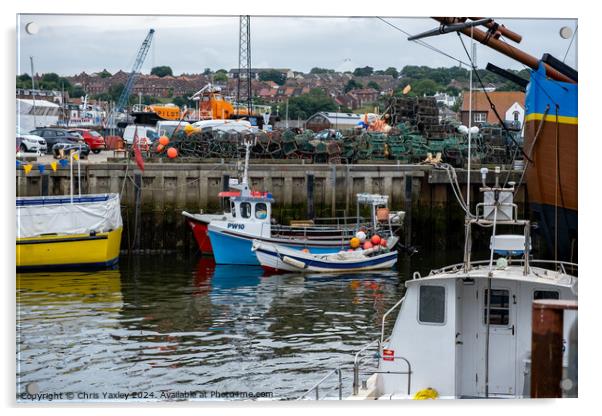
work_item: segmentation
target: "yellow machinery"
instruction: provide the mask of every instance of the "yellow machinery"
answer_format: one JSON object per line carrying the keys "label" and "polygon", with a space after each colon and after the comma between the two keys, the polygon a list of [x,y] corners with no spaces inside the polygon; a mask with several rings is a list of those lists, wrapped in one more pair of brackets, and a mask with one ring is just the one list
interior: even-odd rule
{"label": "yellow machinery", "polygon": [[232,119],[250,116],[254,116],[258,117],[264,114],[272,112],[270,106],[253,105],[250,114],[246,106],[228,101],[221,92],[221,88],[212,86],[211,84],[208,84],[189,98],[199,102],[199,110],[198,119]]}

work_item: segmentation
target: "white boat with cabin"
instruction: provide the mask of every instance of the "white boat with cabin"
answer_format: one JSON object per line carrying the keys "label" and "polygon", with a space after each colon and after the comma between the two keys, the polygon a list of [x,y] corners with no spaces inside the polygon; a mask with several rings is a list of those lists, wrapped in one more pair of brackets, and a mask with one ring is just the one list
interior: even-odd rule
{"label": "white boat with cabin", "polygon": [[[530,367],[532,344],[532,301],[544,299],[577,301],[576,263],[531,260],[530,221],[517,219],[517,206],[513,202],[514,184],[509,182],[507,187],[500,186],[497,175],[494,187],[485,183],[487,170],[482,168],[484,202],[477,204],[476,215],[468,213],[466,221],[466,246],[464,262],[431,271],[426,277],[414,272],[413,279],[407,281],[405,295],[382,317],[380,338],[365,346],[355,355],[353,373],[353,393],[350,399],[376,399],[380,400],[421,398],[518,398],[529,397],[531,376]],[[471,230],[475,226],[492,228],[489,260],[477,261],[471,260]],[[319,397],[320,385],[333,376],[339,376],[339,398],[342,398],[341,367],[334,370],[301,397]],[[563,339],[568,341],[570,329],[576,324],[577,311],[564,311]],[[497,227],[522,227],[523,235],[496,235]],[[397,318],[389,336],[385,335],[386,319],[397,311]],[[570,346],[567,342],[562,364],[566,371],[569,364]],[[368,372],[365,368],[371,356],[375,366]]]}

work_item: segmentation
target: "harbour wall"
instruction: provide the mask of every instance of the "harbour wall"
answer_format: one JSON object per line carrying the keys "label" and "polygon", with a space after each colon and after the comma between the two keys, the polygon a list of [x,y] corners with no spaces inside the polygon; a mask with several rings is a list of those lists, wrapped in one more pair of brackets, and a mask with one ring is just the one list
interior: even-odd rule
{"label": "harbour wall", "polygon": [[[455,198],[446,172],[426,165],[378,164],[341,165],[290,163],[257,163],[253,160],[249,170],[249,180],[254,190],[271,192],[276,201],[273,206],[273,216],[279,223],[286,223],[290,220],[317,217],[356,216],[355,194],[365,192],[389,195],[390,210],[406,210],[405,234],[401,239],[407,243],[434,249],[445,249],[450,246],[456,247],[462,244],[464,214]],[[81,164],[80,182],[75,168],[73,186],[75,194],[81,188],[81,193],[120,193],[124,226],[122,249],[126,251],[196,253],[196,244],[180,212],[187,211],[192,213],[217,211],[221,208],[218,193],[226,188],[229,179],[241,177],[241,163],[218,162],[211,163],[146,163],[144,171],[140,172],[133,163],[116,162]],[[55,172],[31,172],[27,175],[19,168],[16,172],[17,196],[69,195],[71,185],[69,168],[60,168]],[[480,176],[477,170],[473,170],[471,176],[472,207],[479,196]],[[521,215],[525,215],[526,190],[522,185],[516,199]],[[467,175],[466,171],[457,170],[459,184],[465,191]],[[517,182],[521,172],[510,171],[509,179]],[[501,178],[506,179],[506,172],[502,172]],[[365,209],[361,214],[369,215]]]}

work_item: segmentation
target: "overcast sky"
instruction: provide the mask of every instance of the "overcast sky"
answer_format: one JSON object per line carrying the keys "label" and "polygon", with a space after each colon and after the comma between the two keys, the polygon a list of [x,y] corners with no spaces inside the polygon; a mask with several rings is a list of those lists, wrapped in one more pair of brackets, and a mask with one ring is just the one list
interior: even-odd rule
{"label": "overcast sky", "polygon": [[[147,74],[153,66],[170,65],[175,74],[201,72],[208,67],[214,70],[235,68],[238,64],[238,16],[229,17],[41,15],[19,15],[17,29],[17,73],[30,72],[29,56],[34,58],[34,69],[37,73],[56,72],[62,75],[72,75],[85,71],[89,73],[106,69],[112,72],[122,69],[129,73],[141,43],[151,27],[156,31],[150,52],[141,70]],[[404,34],[376,18],[257,17],[251,16],[252,66],[287,68],[307,72],[313,67],[324,67],[343,71],[369,65],[376,69],[401,68],[406,65],[451,66],[458,65],[457,61],[407,40]],[[574,31],[577,26],[576,19],[500,19],[495,19],[523,36],[523,41],[517,46],[538,58],[547,52],[562,60],[572,40],[559,37],[560,27],[567,26]],[[466,63],[467,58],[456,33],[424,39],[431,45]],[[522,65],[478,43],[477,50],[477,65],[483,67],[490,62],[504,68],[523,69]],[[438,23],[428,18],[386,18],[388,22],[412,34],[435,28]],[[574,67],[577,57],[577,35],[566,58],[566,63]],[[35,22],[40,30],[32,36],[24,30],[28,22]],[[467,45],[470,39],[463,37]]]}

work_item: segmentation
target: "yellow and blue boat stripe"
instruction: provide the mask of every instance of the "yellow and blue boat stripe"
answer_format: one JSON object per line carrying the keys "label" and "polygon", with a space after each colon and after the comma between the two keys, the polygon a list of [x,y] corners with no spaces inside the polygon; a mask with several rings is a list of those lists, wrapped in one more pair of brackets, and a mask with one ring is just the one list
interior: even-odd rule
{"label": "yellow and blue boat stripe", "polygon": [[[549,106],[545,120],[548,122],[557,122],[561,124],[578,124],[578,84],[569,83],[552,80],[547,78],[543,64],[540,65],[537,71],[531,71],[530,80],[526,90],[525,107],[525,122],[536,120],[543,120],[546,110]],[[558,118],[556,115],[556,107],[558,110]]]}

